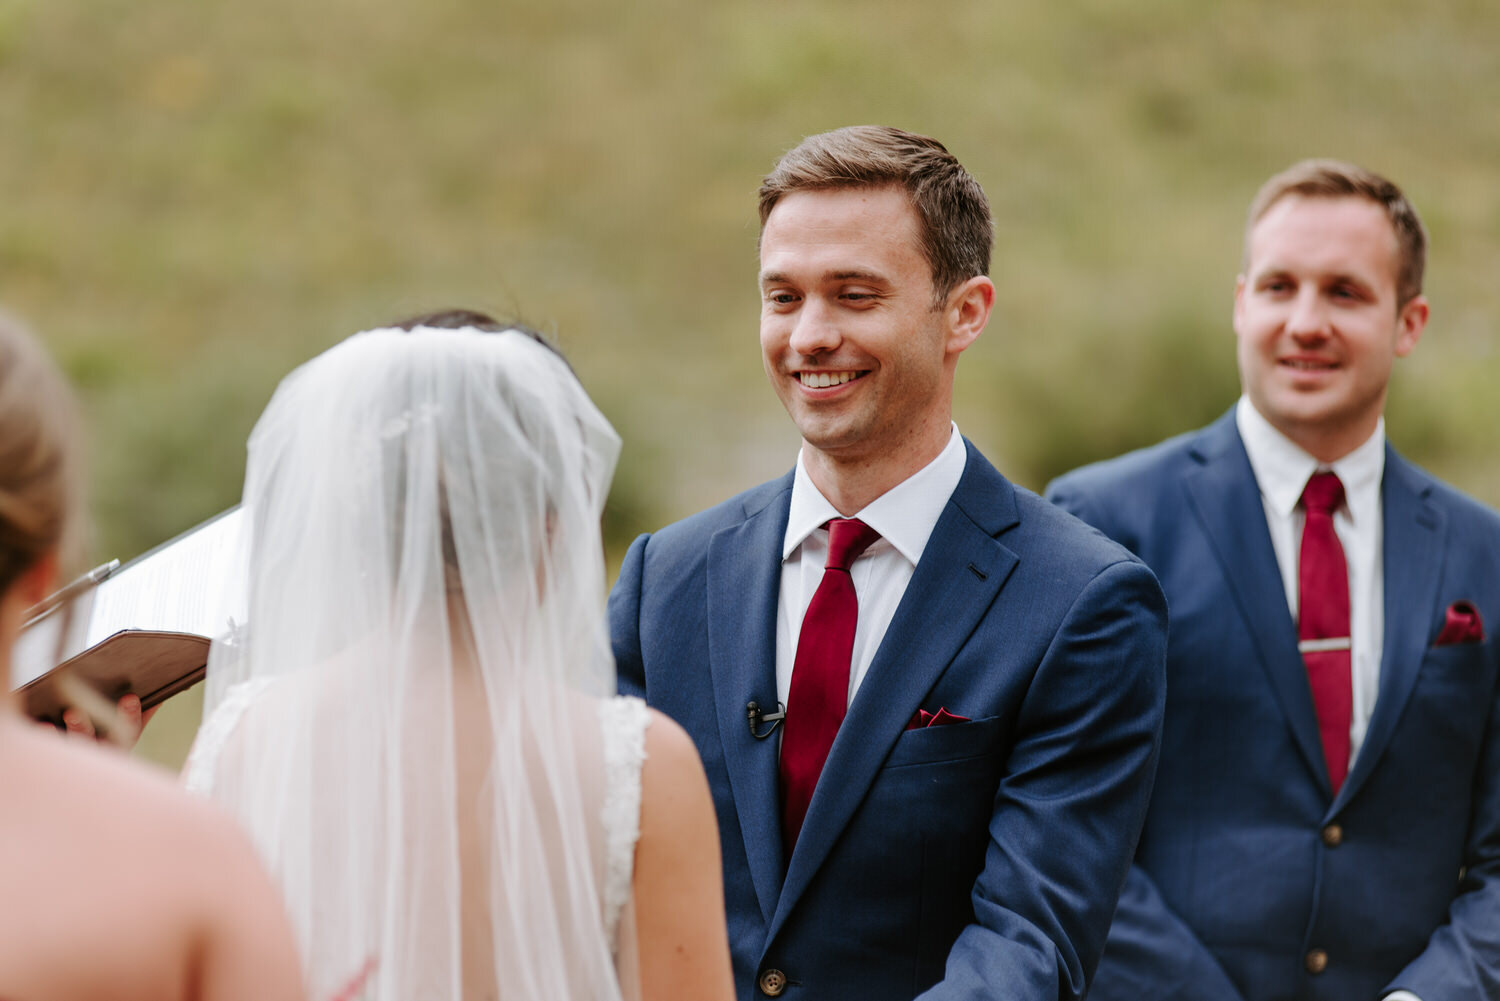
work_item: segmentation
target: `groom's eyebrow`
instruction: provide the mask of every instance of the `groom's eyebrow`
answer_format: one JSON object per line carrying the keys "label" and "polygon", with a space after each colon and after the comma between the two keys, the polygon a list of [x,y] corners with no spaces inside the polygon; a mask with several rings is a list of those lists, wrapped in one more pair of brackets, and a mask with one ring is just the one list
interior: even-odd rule
{"label": "groom's eyebrow", "polygon": [[[869,269],[846,269],[826,272],[820,276],[819,281],[864,281],[885,284],[890,280],[883,274]],[[788,273],[780,271],[767,271],[761,273],[759,280],[761,286],[781,283],[796,284]]]}

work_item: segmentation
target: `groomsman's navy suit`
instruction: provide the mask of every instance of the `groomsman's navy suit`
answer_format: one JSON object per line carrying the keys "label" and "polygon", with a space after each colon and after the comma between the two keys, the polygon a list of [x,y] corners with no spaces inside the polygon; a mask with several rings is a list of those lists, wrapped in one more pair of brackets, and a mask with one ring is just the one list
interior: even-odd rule
{"label": "groomsman's navy suit", "polygon": [[1409,464],[1387,446],[1383,478],[1384,637],[1378,696],[1363,744],[1338,795],[1332,796],[1309,687],[1257,484],[1231,412],[1208,428],[1062,477],[1049,488],[1049,497],[1134,551],[1159,575],[1170,608],[1167,720],[1158,777],[1148,820],[1089,1001],[1372,1001],[1397,988],[1427,1001],[1477,1001],[1500,997],[1500,661],[1493,638],[1478,638],[1478,623],[1444,632],[1449,613],[1476,611],[1486,630],[1500,625],[1500,517]]}
{"label": "groomsman's navy suit", "polygon": [[[633,543],[610,599],[610,623],[622,690],[643,695],[692,734],[712,785],[722,843],[728,924],[738,996],[744,1001],[775,993],[784,974],[784,998],[808,1001],[988,998],[1022,1001],[1080,997],[1097,960],[1149,797],[1163,707],[1164,603],[1152,573],[1125,551],[1034,495],[1009,484],[970,444],[963,478],[942,512],[893,620],[839,730],[790,859],[781,847],[777,736],[757,741],[747,725],[747,702],[774,708],[777,602],[792,475],[776,480]],[[920,710],[942,710],[968,721],[908,730]]]}

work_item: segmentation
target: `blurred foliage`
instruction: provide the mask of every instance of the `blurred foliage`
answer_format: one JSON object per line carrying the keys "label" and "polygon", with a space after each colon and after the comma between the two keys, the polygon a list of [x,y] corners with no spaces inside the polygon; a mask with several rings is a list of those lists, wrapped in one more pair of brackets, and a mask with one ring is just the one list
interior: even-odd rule
{"label": "blurred foliage", "polygon": [[1500,83],[1500,13],[1486,0],[1210,3],[1186,0],[917,4],[882,0],[597,3],[580,0],[260,0],[0,0],[0,301],[36,325],[79,386],[91,426],[96,555],[128,557],[235,502],[248,430],[282,374],[352,331],[434,307],[462,304],[520,318],[555,334],[626,443],[605,526],[614,559],[630,538],[788,468],[797,438],[759,373],[753,202],[760,175],[804,134],[862,121],[894,124],[939,136],[982,181],[995,206],[997,309],[989,330],[959,366],[958,424],[1017,482],[1036,488],[1064,469],[1200,425],[1228,407],[1237,391],[1229,313],[1245,205],[1263,178],[1303,155],[1345,156],[1392,175],[1407,189],[1430,225],[1432,324],[1419,350],[1397,369],[1389,434],[1413,458],[1493,504],[1500,500],[1494,324],[1500,316],[1500,139],[1491,105]]}

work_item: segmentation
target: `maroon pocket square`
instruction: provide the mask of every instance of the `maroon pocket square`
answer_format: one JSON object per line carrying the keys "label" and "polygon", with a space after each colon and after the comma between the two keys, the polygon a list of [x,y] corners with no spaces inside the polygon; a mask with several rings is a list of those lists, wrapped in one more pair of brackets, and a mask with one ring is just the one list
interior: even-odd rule
{"label": "maroon pocket square", "polygon": [[924,710],[918,710],[907,726],[907,730],[919,729],[928,727],[970,722],[968,718],[952,714],[942,707],[935,713]]}
{"label": "maroon pocket square", "polygon": [[1482,621],[1478,611],[1469,601],[1457,601],[1450,605],[1446,611],[1444,625],[1434,643],[1434,647],[1481,642],[1485,639]]}

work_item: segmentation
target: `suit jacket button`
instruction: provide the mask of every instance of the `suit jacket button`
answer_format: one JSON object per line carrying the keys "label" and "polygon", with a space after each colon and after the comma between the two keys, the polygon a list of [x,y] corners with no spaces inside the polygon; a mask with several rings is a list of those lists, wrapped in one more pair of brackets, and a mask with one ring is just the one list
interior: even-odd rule
{"label": "suit jacket button", "polygon": [[787,977],[781,970],[772,968],[762,971],[758,979],[758,986],[762,993],[770,997],[777,997],[783,993],[787,985]]}
{"label": "suit jacket button", "polygon": [[1307,953],[1304,961],[1306,970],[1311,974],[1315,975],[1320,974],[1326,970],[1328,963],[1328,955],[1326,951],[1320,948],[1314,948]]}
{"label": "suit jacket button", "polygon": [[1334,848],[1342,844],[1343,836],[1343,832],[1341,826],[1335,822],[1324,827],[1321,832],[1321,837],[1323,842],[1327,847]]}

